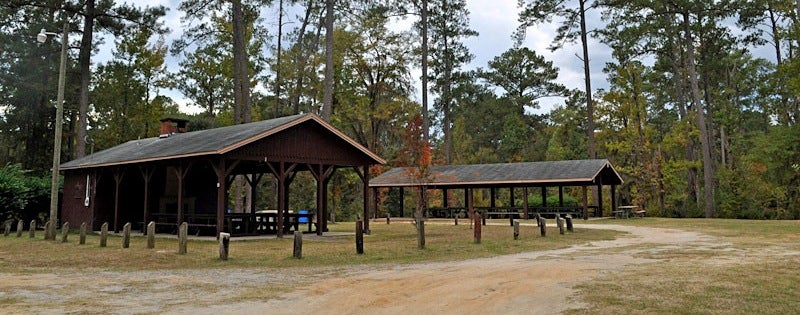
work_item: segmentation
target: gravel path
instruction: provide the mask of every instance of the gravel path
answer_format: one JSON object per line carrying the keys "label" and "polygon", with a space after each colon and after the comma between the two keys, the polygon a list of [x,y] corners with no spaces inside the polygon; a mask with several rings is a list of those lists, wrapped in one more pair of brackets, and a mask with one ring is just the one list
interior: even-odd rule
{"label": "gravel path", "polygon": [[[9,274],[0,272],[0,313],[86,313],[139,314],[160,313],[183,314],[407,314],[421,313],[496,314],[551,314],[581,305],[571,299],[576,285],[608,272],[618,271],[630,265],[656,262],[637,254],[670,250],[733,249],[709,236],[680,230],[627,226],[580,224],[577,228],[612,229],[629,233],[615,240],[595,242],[563,249],[441,263],[427,263],[397,266],[357,266],[340,269],[300,269],[271,273],[267,270],[226,269],[214,270],[109,272],[88,270],[59,274]],[[313,279],[322,278],[321,282],[311,284]],[[264,290],[283,293],[277,296]]]}

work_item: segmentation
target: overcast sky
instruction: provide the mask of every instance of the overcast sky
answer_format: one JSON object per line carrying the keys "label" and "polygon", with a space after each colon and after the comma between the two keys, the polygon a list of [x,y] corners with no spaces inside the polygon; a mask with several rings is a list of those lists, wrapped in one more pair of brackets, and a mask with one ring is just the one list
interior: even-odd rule
{"label": "overcast sky", "polygon": [[[517,0],[468,0],[467,5],[470,12],[470,26],[478,32],[479,36],[467,39],[465,43],[476,58],[466,68],[471,69],[487,66],[487,62],[512,47],[513,43],[511,36],[518,25],[517,19],[518,13]],[[551,60],[560,69],[558,81],[571,89],[584,89],[582,61],[577,57],[581,50],[579,44],[567,45],[559,51],[551,52],[547,49],[553,38],[557,25],[539,25],[528,30],[528,35],[524,45]],[[592,39],[589,47],[593,89],[609,87],[601,68],[610,60],[610,49]],[[180,19],[182,12],[178,11],[179,0],[145,0],[131,1],[126,1],[139,6],[165,5],[169,10],[164,22],[172,31],[166,38],[168,44],[182,33]],[[92,60],[96,64],[109,59],[113,48],[113,39],[107,37],[106,44]],[[262,18],[269,28],[274,28],[277,24],[277,7],[262,10]],[[538,112],[549,112],[552,107],[563,102],[558,99],[541,100],[542,107]],[[163,92],[183,105],[187,102],[177,90]],[[178,58],[170,56],[167,61],[169,71],[177,72]],[[588,19],[595,23],[599,23],[599,14],[590,12]],[[196,112],[202,109],[193,106],[189,107],[182,106],[182,110]],[[284,19],[295,19],[294,15],[290,13]],[[419,100],[419,91],[415,97]],[[412,76],[418,78],[418,73]]]}

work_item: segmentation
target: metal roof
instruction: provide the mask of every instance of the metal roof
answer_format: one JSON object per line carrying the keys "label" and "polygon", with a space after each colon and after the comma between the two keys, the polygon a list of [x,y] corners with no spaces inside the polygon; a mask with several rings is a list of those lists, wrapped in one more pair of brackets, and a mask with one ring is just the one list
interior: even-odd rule
{"label": "metal roof", "polygon": [[386,172],[370,180],[369,187],[399,187],[422,186],[436,187],[483,186],[516,186],[589,185],[602,183],[604,185],[620,185],[624,181],[608,160],[604,159],[576,160],[510,163],[461,165],[439,165],[431,166],[429,179],[423,180],[413,178],[414,169],[406,167],[393,168]]}
{"label": "metal roof", "polygon": [[173,134],[168,137],[156,137],[129,141],[114,147],[63,164],[59,167],[64,170],[138,163],[189,157],[224,154],[241,147],[307,121],[314,121],[340,138],[344,140],[379,164],[385,164],[384,160],[347,136],[316,115],[312,114],[303,114],[249,123],[184,133]]}

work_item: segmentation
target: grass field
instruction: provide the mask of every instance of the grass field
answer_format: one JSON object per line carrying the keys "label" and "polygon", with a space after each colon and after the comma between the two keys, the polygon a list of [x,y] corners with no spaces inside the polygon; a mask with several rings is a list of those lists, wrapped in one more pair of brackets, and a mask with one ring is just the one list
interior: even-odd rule
{"label": "grass field", "polygon": [[[456,260],[561,248],[594,240],[613,239],[619,232],[600,230],[579,230],[561,236],[555,227],[548,228],[548,237],[540,238],[537,226],[521,226],[521,239],[514,242],[512,227],[496,225],[483,226],[482,244],[474,244],[472,229],[462,221],[460,225],[430,223],[426,225],[426,248],[422,250],[417,249],[416,228],[409,222],[398,222],[389,225],[375,222],[371,224],[372,235],[366,235],[364,240],[365,254],[357,255],[355,251],[355,235],[320,238],[309,234],[304,235],[303,258],[299,260],[292,257],[293,240],[291,235],[281,239],[276,238],[230,242],[229,261],[219,261],[218,256],[219,243],[212,240],[189,240],[187,255],[177,255],[178,243],[177,238],[156,238],[156,249],[146,249],[146,237],[132,237],[129,249],[121,248],[121,236],[109,236],[108,247],[100,248],[98,235],[88,235],[86,245],[78,245],[78,234],[70,235],[67,244],[44,240],[41,231],[35,240],[29,239],[26,231],[21,239],[12,234],[8,237],[0,237],[0,268],[5,271],[16,271],[68,267],[98,268],[108,270],[227,268],[255,267],[268,268],[330,266],[383,263],[406,263]],[[353,232],[355,227],[353,222],[328,225],[332,232]]]}
{"label": "grass field", "polygon": [[[438,261],[450,261],[561,248],[624,236],[622,232],[580,228],[584,221],[577,222],[575,232],[560,236],[554,227],[549,228],[547,237],[540,237],[536,226],[522,226],[521,240],[513,241],[512,229],[499,220],[496,225],[484,226],[481,244],[474,244],[470,225],[426,224],[427,248],[418,251],[414,226],[409,223],[371,223],[372,234],[365,237],[365,255],[355,254],[355,236],[319,237],[308,235],[304,238],[303,259],[292,259],[292,237],[230,242],[230,261],[218,260],[218,243],[212,240],[190,240],[187,255],[177,255],[177,238],[157,238],[155,249],[147,249],[145,237],[134,237],[129,249],[121,249],[121,237],[111,236],[106,248],[98,247],[99,237],[90,234],[86,245],[78,245],[78,234],[70,235],[68,243],[44,241],[40,230],[36,239],[27,239],[27,232],[17,239],[13,233],[7,237],[0,237],[0,269],[3,273],[26,274],[46,274],[55,270],[85,269],[107,271],[214,269],[247,269],[270,270],[339,267],[367,264],[403,264]],[[577,294],[570,298],[580,308],[568,310],[573,314],[796,314],[800,304],[800,221],[762,221],[646,218],[626,220],[592,220],[592,224],[612,224],[694,231],[711,236],[715,245],[701,248],[666,248],[651,244],[636,244],[634,254],[654,262],[630,265],[621,271],[605,272],[577,286]],[[330,225],[332,232],[352,232],[355,228],[351,222]],[[613,251],[626,252],[632,248],[614,248]]]}

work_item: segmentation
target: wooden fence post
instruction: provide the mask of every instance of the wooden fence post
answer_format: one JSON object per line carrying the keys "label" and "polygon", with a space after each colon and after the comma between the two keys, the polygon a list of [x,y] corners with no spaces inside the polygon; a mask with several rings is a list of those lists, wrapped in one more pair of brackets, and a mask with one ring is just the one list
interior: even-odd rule
{"label": "wooden fence post", "polygon": [[540,217],[539,221],[540,229],[541,236],[544,237],[546,236],[546,220],[544,217]]}
{"label": "wooden fence post", "polygon": [[565,220],[559,216],[556,217],[557,223],[557,227],[558,225],[559,232],[561,235],[565,234],[565,224],[564,222]]}
{"label": "wooden fence post", "polygon": [[357,254],[362,254],[364,253],[363,240],[363,233],[364,235],[363,226],[363,221],[361,220],[357,220],[356,223],[356,250]]}
{"label": "wooden fence post", "polygon": [[186,254],[187,252],[188,238],[188,222],[184,222],[180,224],[179,229],[179,245],[178,254]]}
{"label": "wooden fence post", "polygon": [[154,221],[151,221],[147,226],[147,248],[152,250],[155,246],[155,227],[156,225]]}
{"label": "wooden fence post", "polygon": [[391,214],[387,211],[386,216],[386,224],[389,225],[390,223]]}
{"label": "wooden fence post", "polygon": [[4,237],[8,237],[9,233],[10,234],[11,227],[11,223],[12,222],[8,221],[3,225],[5,225],[4,232]]}
{"label": "wooden fence post", "polygon": [[519,239],[520,231],[520,224],[519,220],[513,220],[513,234],[514,240],[518,240]]}
{"label": "wooden fence post", "polygon": [[293,253],[293,257],[299,259],[303,258],[302,257],[302,244],[303,246],[302,232],[300,231],[295,231],[294,234]]}
{"label": "wooden fence post", "polygon": [[84,245],[86,242],[87,224],[86,222],[82,222],[80,226],[79,243],[80,245]]}
{"label": "wooden fence post", "polygon": [[29,230],[29,238],[35,238],[36,222],[36,220],[32,220],[30,223]]}
{"label": "wooden fence post", "polygon": [[129,222],[123,226],[123,231],[122,248],[129,248],[130,244],[131,228],[131,223]]}
{"label": "wooden fence post", "polygon": [[24,223],[21,219],[18,221],[16,233],[16,237],[21,237],[23,232],[24,227]]}
{"label": "wooden fence post", "polygon": [[[230,233],[220,232],[219,237],[219,251],[220,259],[224,261],[224,260],[228,260],[229,249],[230,237]],[[302,233],[303,232],[295,231],[295,235],[297,235],[297,233]]]}
{"label": "wooden fence post", "polygon": [[481,221],[481,216],[477,211],[474,215],[474,243],[478,244],[481,243],[481,226],[482,228]]}
{"label": "wooden fence post", "polygon": [[109,226],[108,222],[104,222],[101,226],[100,243],[100,247],[105,247],[107,246],[108,232],[108,226]]}
{"label": "wooden fence post", "polygon": [[61,241],[62,243],[66,243],[68,240],[69,226],[69,222],[65,222],[62,226],[61,237]]}
{"label": "wooden fence post", "polygon": [[567,215],[565,219],[566,219],[566,223],[567,229],[569,232],[574,232],[573,226],[573,222],[572,217],[571,215]]}

